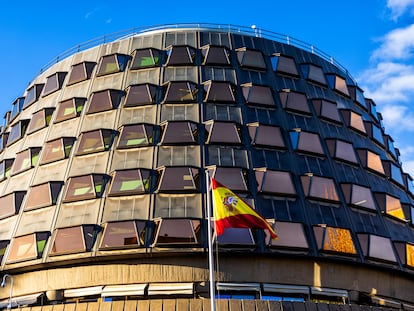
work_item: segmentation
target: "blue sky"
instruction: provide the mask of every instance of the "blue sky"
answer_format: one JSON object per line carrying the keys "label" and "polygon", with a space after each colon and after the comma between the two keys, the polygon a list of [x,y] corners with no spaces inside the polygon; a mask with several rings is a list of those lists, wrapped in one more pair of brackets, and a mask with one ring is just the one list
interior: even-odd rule
{"label": "blue sky", "polygon": [[137,0],[129,2],[84,0],[60,1],[5,1],[0,11],[0,58],[3,62],[0,77],[0,114],[5,113],[16,98],[22,95],[30,80],[34,78],[45,64],[64,51],[80,43],[111,33],[136,27],[175,23],[203,22],[247,26],[256,25],[260,28],[290,36],[312,44],[330,55],[350,71],[364,91],[365,96],[373,98],[383,116],[386,132],[394,138],[396,147],[400,149],[404,170],[414,176],[414,51],[414,0],[353,0],[343,1],[321,0],[261,1],[249,2],[228,0],[192,1],[147,1]]}

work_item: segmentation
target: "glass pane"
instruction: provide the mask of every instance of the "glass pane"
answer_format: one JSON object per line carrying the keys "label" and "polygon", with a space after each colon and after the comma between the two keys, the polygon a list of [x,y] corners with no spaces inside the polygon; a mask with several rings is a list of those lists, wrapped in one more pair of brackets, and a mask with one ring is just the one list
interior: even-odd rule
{"label": "glass pane", "polygon": [[189,102],[196,101],[197,97],[197,88],[195,84],[188,82],[169,82],[167,86],[166,93],[164,99],[165,102]]}
{"label": "glass pane", "polygon": [[353,163],[357,163],[357,160],[354,149],[352,144],[342,141],[338,140],[337,142],[336,140],[336,148],[334,157]]}
{"label": "glass pane", "polygon": [[65,77],[67,73],[65,72],[58,72],[53,75],[48,77],[45,85],[43,91],[43,95],[46,95],[51,93],[61,88]]}
{"label": "glass pane", "polygon": [[[144,244],[144,234],[145,222],[125,221],[127,222],[121,222],[107,223],[105,228],[100,246],[100,249],[111,248],[122,248],[126,246],[138,246]],[[139,229],[138,230],[137,225],[139,225]]]}
{"label": "glass pane", "polygon": [[57,111],[55,121],[54,120],[55,123],[63,121],[79,116],[83,109],[86,99],[84,98],[74,98],[60,102]]}
{"label": "glass pane", "polygon": [[227,143],[240,144],[241,142],[240,134],[240,130],[237,125],[233,123],[216,122],[206,124],[206,128],[209,133],[207,143]]}
{"label": "glass pane", "polygon": [[266,69],[266,65],[262,54],[261,51],[255,50],[249,50],[243,49],[245,50],[241,50],[237,51],[237,58],[240,66],[243,67],[255,69],[264,70]]}
{"label": "glass pane", "polygon": [[349,96],[349,92],[347,87],[345,79],[339,76],[335,76],[335,88],[333,89],[337,90],[342,93]]}
{"label": "glass pane", "polygon": [[248,128],[251,140],[251,145],[256,145],[270,147],[276,147],[283,148],[285,147],[281,131],[279,127],[262,125],[248,125]]}
{"label": "glass pane", "polygon": [[294,59],[292,58],[280,55],[275,55],[277,56],[272,56],[271,59],[273,71],[278,71],[276,72],[282,73],[289,74],[297,76],[299,74],[298,73]]}
{"label": "glass pane", "polygon": [[22,120],[12,126],[10,133],[7,140],[7,145],[10,145],[16,141],[24,136],[25,134],[30,120]]}
{"label": "glass pane", "polygon": [[313,105],[316,111],[318,116],[324,119],[340,123],[342,122],[339,113],[336,103],[328,101],[322,99],[320,100],[313,100]]}
{"label": "glass pane", "polygon": [[100,130],[87,132],[82,133],[80,139],[76,155],[81,155],[108,150],[112,143],[113,138],[113,134],[112,130],[108,130],[102,129],[104,130]]}
{"label": "glass pane", "polygon": [[279,93],[280,98],[282,105],[282,107],[286,109],[300,112],[304,112],[310,114],[310,111],[306,96],[305,94],[292,91],[288,90],[290,91],[284,91]]}
{"label": "glass pane", "polygon": [[60,138],[55,140],[47,142],[44,147],[40,164],[44,164],[56,161],[67,158],[69,155],[75,140],[74,138]]}
{"label": "glass pane", "polygon": [[168,56],[167,65],[192,65],[195,57],[195,51],[191,47],[183,46],[174,46],[169,50],[167,52]]}
{"label": "glass pane", "polygon": [[186,167],[167,167],[163,169],[162,168],[161,173],[160,182],[158,187],[158,191],[186,191],[197,190],[198,186],[199,171],[197,169]]}
{"label": "glass pane", "polygon": [[105,91],[101,91],[93,93],[90,102],[87,112],[88,114],[100,112],[110,110],[118,107],[119,104],[121,99],[122,95],[121,91],[113,90],[103,90]]}
{"label": "glass pane", "polygon": [[326,85],[326,81],[322,68],[315,66],[311,64],[308,64],[308,74],[306,78],[310,80],[318,83],[324,85]]}
{"label": "glass pane", "polygon": [[158,232],[157,237],[156,244],[171,243],[182,243],[186,244],[191,243],[199,243],[196,235],[201,234],[201,225],[200,220],[182,219],[162,219],[160,223],[158,223]]}
{"label": "glass pane", "polygon": [[246,173],[243,169],[234,167],[216,167],[214,173],[214,178],[226,187],[234,191],[244,191],[248,190],[246,180]]}
{"label": "glass pane", "polygon": [[388,195],[385,196],[386,204],[386,213],[390,215],[399,219],[406,220],[403,209],[402,208],[401,203],[399,199]]}
{"label": "glass pane", "polygon": [[221,102],[233,102],[235,101],[234,90],[234,86],[231,84],[227,82],[210,81],[204,85],[205,94],[204,101]]}
{"label": "glass pane", "polygon": [[[299,223],[281,222],[275,222],[275,229],[278,235],[278,239],[274,240],[270,239],[270,235],[266,234],[266,243],[268,246],[270,242],[272,247],[281,247],[304,248],[309,248],[309,247],[304,230],[303,224]],[[263,232],[267,233],[267,229]]]}
{"label": "glass pane", "polygon": [[379,155],[367,150],[367,167],[373,170],[382,174],[385,174],[385,172],[382,165],[381,159]]}
{"label": "glass pane", "polygon": [[21,202],[25,193],[26,192],[20,192],[22,195],[20,200],[16,200],[16,193],[11,193],[7,195],[0,197],[0,207],[1,205],[0,212],[0,219],[8,217],[18,213],[20,208]]}
{"label": "glass pane", "polygon": [[0,180],[2,180],[10,176],[11,172],[12,164],[13,166],[14,159],[6,159],[0,162]]}
{"label": "glass pane", "polygon": [[409,266],[414,267],[414,245],[412,244],[408,244],[407,242],[406,247],[406,264]]}
{"label": "glass pane", "polygon": [[367,255],[370,257],[381,259],[389,261],[396,262],[396,258],[393,250],[391,242],[388,238],[374,235],[370,235],[369,252]]}
{"label": "glass pane", "polygon": [[291,176],[289,172],[275,171],[268,170],[264,171],[255,171],[256,180],[258,184],[257,190],[261,192],[278,194],[287,195],[296,195],[296,193]]}
{"label": "glass pane", "polygon": [[[325,227],[327,228],[322,228],[325,230],[325,234],[322,246],[319,242],[318,245],[319,249],[327,251],[331,251],[352,254],[357,254],[356,249],[354,245],[350,231],[348,229],[329,227]],[[313,228],[316,229],[318,228]]]}
{"label": "glass pane", "polygon": [[11,174],[12,175],[16,174],[29,169],[36,165],[38,157],[40,150],[40,148],[32,148],[21,152],[17,154],[14,162],[12,167]]}
{"label": "glass pane", "polygon": [[129,87],[127,91],[127,95],[125,103],[125,107],[130,107],[144,105],[153,104],[155,103],[156,95],[156,86],[151,84],[144,84],[140,85],[134,85]]}
{"label": "glass pane", "polygon": [[363,121],[362,116],[354,112],[351,112],[350,121],[350,127],[360,132],[365,133],[366,133],[365,127]]}
{"label": "glass pane", "polygon": [[162,136],[161,143],[164,144],[187,143],[195,143],[198,138],[198,127],[195,123],[185,122],[168,122],[161,126],[162,130]]}
{"label": "glass pane", "polygon": [[218,46],[209,46],[207,47],[202,49],[203,63],[203,65],[230,65],[229,55],[229,51],[226,48]]}
{"label": "glass pane", "polygon": [[114,55],[107,55],[102,57],[99,67],[97,75],[102,75],[114,73],[118,72],[122,70],[124,70],[120,67],[123,65],[118,63],[118,58],[116,54],[112,54]]}
{"label": "glass pane", "polygon": [[134,125],[126,125],[122,127],[120,136],[118,142],[118,148],[130,148],[142,146],[147,146],[153,144],[153,126],[144,124],[138,124]]}
{"label": "glass pane", "polygon": [[[44,109],[33,114],[28,127],[27,132],[30,133],[45,127],[50,123],[48,121],[46,124],[46,120],[45,111]],[[50,122],[51,113],[49,116],[49,120]]]}
{"label": "glass pane", "polygon": [[142,169],[136,169],[132,170],[128,170],[116,171],[113,177],[109,195],[124,195],[137,194],[144,193],[149,191],[150,183],[150,171]]}
{"label": "glass pane", "polygon": [[151,49],[143,49],[141,50],[135,50],[133,57],[131,68],[132,69],[141,69],[154,67],[159,66],[161,58],[160,60],[161,53],[159,50]]}
{"label": "glass pane", "polygon": [[351,199],[348,203],[358,207],[364,207],[372,210],[376,210],[372,194],[370,190],[370,188],[363,187],[358,185],[352,185],[352,192]]}
{"label": "glass pane", "polygon": [[83,62],[72,66],[72,70],[69,77],[68,84],[68,85],[72,84],[89,79],[94,68],[96,64],[97,63],[89,62]]}
{"label": "glass pane", "polygon": [[322,199],[332,201],[339,201],[339,198],[337,194],[334,182],[332,179],[316,176],[301,176],[302,185],[304,189],[306,196],[318,199]]}
{"label": "glass pane", "polygon": [[[27,198],[25,210],[28,210],[36,208],[48,206],[54,204],[51,202],[53,202],[50,189],[50,185],[49,183],[45,183],[40,185],[34,186],[30,188],[29,193]],[[56,201],[56,197],[54,201],[55,203]]]}
{"label": "glass pane", "polygon": [[[295,148],[299,151],[302,151],[309,152],[317,154],[324,155],[324,151],[323,151],[319,136],[319,135],[315,133],[303,132],[299,132],[299,139],[297,143],[297,148]],[[297,132],[293,132],[294,135]],[[290,134],[292,133],[291,131]]]}
{"label": "glass pane", "polygon": [[36,243],[35,234],[30,234],[32,235],[28,235],[16,238],[12,242],[9,256],[7,261],[10,262],[24,260],[33,259],[37,258],[37,247]]}
{"label": "glass pane", "polygon": [[82,227],[71,227],[67,228],[58,229],[56,233],[55,239],[51,250],[51,254],[59,254],[81,252],[85,252],[85,245],[83,237],[83,232]]}
{"label": "glass pane", "polygon": [[267,106],[271,107],[275,107],[275,103],[273,97],[272,90],[271,88],[267,86],[252,85],[250,86],[242,86],[242,90],[244,98],[246,102],[246,104],[259,105]]}
{"label": "glass pane", "polygon": [[95,188],[93,181],[92,175],[87,175],[85,176],[73,177],[69,179],[64,199],[65,202],[75,201],[82,200],[91,199],[96,197]]}
{"label": "glass pane", "polygon": [[250,229],[240,228],[226,228],[226,229],[223,234],[217,237],[216,240],[219,245],[223,245],[227,244],[232,245],[254,245],[255,243]]}

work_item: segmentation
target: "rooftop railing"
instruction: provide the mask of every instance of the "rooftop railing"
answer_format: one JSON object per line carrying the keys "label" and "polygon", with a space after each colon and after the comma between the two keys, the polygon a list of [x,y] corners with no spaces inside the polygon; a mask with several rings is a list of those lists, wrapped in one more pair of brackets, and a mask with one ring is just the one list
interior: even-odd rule
{"label": "rooftop railing", "polygon": [[245,34],[249,35],[273,40],[282,43],[297,47],[316,55],[333,64],[356,83],[356,82],[345,67],[338,62],[331,56],[313,45],[287,35],[262,29],[253,25],[249,27],[243,26],[208,23],[181,23],[179,24],[166,24],[147,27],[143,26],[113,33],[84,42],[73,47],[63,52],[50,61],[41,68],[40,73],[41,73],[62,60],[74,54],[99,45],[115,41],[150,32],[167,30],[168,29],[185,29],[212,30],[224,32]]}

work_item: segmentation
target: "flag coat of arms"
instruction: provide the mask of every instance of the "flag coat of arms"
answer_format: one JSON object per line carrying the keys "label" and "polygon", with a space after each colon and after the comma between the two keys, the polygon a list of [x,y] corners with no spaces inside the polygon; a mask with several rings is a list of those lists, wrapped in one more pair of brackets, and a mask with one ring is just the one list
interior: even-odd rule
{"label": "flag coat of arms", "polygon": [[276,233],[267,221],[251,207],[239,197],[230,190],[221,184],[213,178],[212,181],[213,203],[213,209],[215,221],[216,235],[218,236],[224,233],[225,228],[240,228],[263,229],[268,230],[273,240],[274,239],[278,239]]}

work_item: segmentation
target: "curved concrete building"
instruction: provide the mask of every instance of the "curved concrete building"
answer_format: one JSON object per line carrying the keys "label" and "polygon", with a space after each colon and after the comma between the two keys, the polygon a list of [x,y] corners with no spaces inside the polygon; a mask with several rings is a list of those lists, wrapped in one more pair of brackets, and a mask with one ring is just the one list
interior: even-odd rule
{"label": "curved concrete building", "polygon": [[117,34],[109,41],[93,41],[68,52],[41,72],[22,93],[6,114],[0,145],[0,274],[4,287],[0,288],[0,308],[14,308],[26,306],[32,310],[153,310],[209,310],[209,281],[207,247],[207,219],[206,172],[236,193],[258,211],[274,226],[280,239],[272,241],[266,231],[251,229],[227,229],[214,243],[217,306],[222,310],[364,310],[386,307],[414,310],[414,243],[412,178],[402,170],[398,151],[384,129],[374,101],[364,97],[363,92],[346,70],[323,53],[300,41],[257,29],[212,25],[177,25]]}

